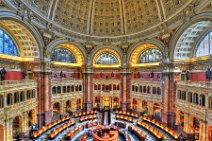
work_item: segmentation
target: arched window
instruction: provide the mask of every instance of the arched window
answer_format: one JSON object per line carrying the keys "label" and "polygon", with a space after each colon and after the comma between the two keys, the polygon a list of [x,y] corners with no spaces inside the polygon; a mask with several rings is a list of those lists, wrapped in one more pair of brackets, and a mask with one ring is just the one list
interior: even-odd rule
{"label": "arched window", "polygon": [[13,103],[12,100],[13,102],[13,98],[12,94],[7,94],[7,104],[8,106],[13,104]]}
{"label": "arched window", "polygon": [[79,91],[82,91],[82,85],[79,85]]}
{"label": "arched window", "polygon": [[61,92],[61,87],[59,85],[57,88],[57,93],[60,94]]}
{"label": "arched window", "polygon": [[121,89],[119,87],[119,83],[117,86],[117,90]]}
{"label": "arched window", "polygon": [[135,86],[135,91],[138,92],[138,86]]}
{"label": "arched window", "polygon": [[25,99],[25,92],[23,90],[20,95],[20,102],[23,102]]}
{"label": "arched window", "polygon": [[134,91],[134,85],[132,85],[132,91]]}
{"label": "arched window", "polygon": [[4,106],[4,98],[1,94],[0,96],[0,108],[3,108]]}
{"label": "arched window", "polygon": [[18,103],[19,101],[19,93],[17,91],[14,95],[14,103]]}
{"label": "arched window", "polygon": [[63,62],[70,63],[76,63],[76,59],[72,52],[66,49],[62,48],[58,48],[54,50],[53,50],[51,54],[51,61]]}
{"label": "arched window", "polygon": [[212,30],[210,31],[209,31],[207,35],[203,37],[199,45],[197,46],[196,50],[195,57],[199,57],[203,56],[212,55]]}
{"label": "arched window", "polygon": [[182,95],[181,98],[182,100],[186,100],[186,91],[182,91]]}
{"label": "arched window", "polygon": [[78,91],[78,86],[79,85],[75,86],[75,90]]}
{"label": "arched window", "polygon": [[98,84],[98,90],[101,90],[101,86],[102,85]]}
{"label": "arched window", "polygon": [[212,96],[210,96],[208,100],[209,103],[208,104],[209,107],[208,107],[211,111],[212,109]]}
{"label": "arched window", "polygon": [[31,91],[29,90],[27,90],[27,99],[30,99],[31,97]]}
{"label": "arched window", "polygon": [[52,94],[56,94],[56,87],[53,87],[52,90]]}
{"label": "arched window", "polygon": [[150,86],[147,86],[147,93],[150,94],[151,93],[150,90]]}
{"label": "arched window", "polygon": [[113,84],[113,90],[116,90],[116,84]]}
{"label": "arched window", "polygon": [[159,87],[157,87],[157,94],[160,95],[161,95],[161,88]]}
{"label": "arched window", "polygon": [[71,92],[74,92],[74,85],[71,85]]}
{"label": "arched window", "polygon": [[193,100],[192,93],[191,92],[188,92],[188,100],[191,104]]}
{"label": "arched window", "polygon": [[101,54],[96,60],[96,64],[104,64],[105,65],[118,64],[118,60],[117,59],[113,54],[109,53],[103,53],[105,54]]}
{"label": "arched window", "polygon": [[94,90],[95,90],[99,89],[97,88],[97,84],[94,84]]}
{"label": "arched window", "polygon": [[198,98],[199,100],[198,95],[197,93],[196,93],[194,93],[193,98],[193,103],[198,104]]}
{"label": "arched window", "polygon": [[66,86],[63,86],[63,93],[66,93]]}
{"label": "arched window", "polygon": [[149,49],[147,50],[146,50],[142,53],[141,54],[138,60],[138,64],[141,63],[145,63],[158,62],[162,61],[162,54],[160,50],[156,49]]}
{"label": "arched window", "polygon": [[143,93],[146,93],[147,91],[146,86],[143,86]]}
{"label": "arched window", "polygon": [[69,94],[70,90],[70,86],[67,86],[67,91]]}
{"label": "arched window", "polygon": [[156,87],[152,87],[152,93],[155,94],[156,94]]}
{"label": "arched window", "polygon": [[32,98],[35,98],[36,96],[36,92],[34,88],[32,91]]}
{"label": "arched window", "polygon": [[205,106],[205,96],[204,95],[200,95],[200,106]]}
{"label": "arched window", "polygon": [[142,94],[142,86],[140,86],[140,91]]}
{"label": "arched window", "polygon": [[19,56],[17,48],[11,37],[5,32],[0,28],[0,54],[6,54],[14,56]]}

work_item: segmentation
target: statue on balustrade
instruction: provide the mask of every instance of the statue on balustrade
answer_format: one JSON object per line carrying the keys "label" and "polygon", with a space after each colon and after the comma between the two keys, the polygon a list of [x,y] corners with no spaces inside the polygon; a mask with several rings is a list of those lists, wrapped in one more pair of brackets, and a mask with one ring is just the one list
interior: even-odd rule
{"label": "statue on balustrade", "polygon": [[6,80],[6,74],[7,72],[4,67],[3,67],[0,72],[1,76],[1,80]]}
{"label": "statue on balustrade", "polygon": [[60,77],[63,78],[64,76],[62,70],[60,73]]}
{"label": "statue on balustrade", "polygon": [[23,78],[25,79],[27,77],[27,73],[25,69],[22,73]]}
{"label": "statue on balustrade", "polygon": [[186,71],[186,80],[190,80],[190,72],[188,71]]}
{"label": "statue on balustrade", "polygon": [[209,82],[212,78],[212,69],[211,71],[209,67],[206,72],[206,78]]}

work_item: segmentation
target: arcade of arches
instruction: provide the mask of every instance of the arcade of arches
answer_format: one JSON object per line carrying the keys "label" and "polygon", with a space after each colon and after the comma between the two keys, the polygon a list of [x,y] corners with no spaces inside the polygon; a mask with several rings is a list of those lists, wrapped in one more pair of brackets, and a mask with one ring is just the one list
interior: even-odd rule
{"label": "arcade of arches", "polygon": [[[212,0],[207,0],[158,0],[146,0],[142,1],[136,0],[41,0],[34,1],[26,0],[0,0],[0,7],[0,123],[0,141],[9,141],[21,139],[29,139],[32,134],[33,128],[40,128],[66,116],[72,116],[76,113],[88,111],[97,110],[99,116],[104,109],[112,114],[108,114],[113,122],[112,116],[116,110],[128,111],[138,114],[140,120],[144,117],[152,118],[173,130],[179,135],[179,140],[185,138],[189,140],[212,141]],[[166,132],[153,125],[153,127],[166,136]],[[138,128],[143,132],[143,128]]]}

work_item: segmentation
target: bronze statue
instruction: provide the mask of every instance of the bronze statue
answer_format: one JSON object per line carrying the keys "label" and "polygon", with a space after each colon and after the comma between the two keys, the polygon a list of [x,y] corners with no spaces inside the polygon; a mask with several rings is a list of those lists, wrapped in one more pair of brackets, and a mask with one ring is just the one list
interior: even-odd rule
{"label": "bronze statue", "polygon": [[64,76],[62,70],[60,73],[60,77],[63,78]]}
{"label": "bronze statue", "polygon": [[206,72],[206,79],[210,81],[212,77],[212,72],[209,67]]}
{"label": "bronze statue", "polygon": [[1,80],[6,80],[6,73],[7,73],[4,67],[3,67],[0,72],[1,74]]}

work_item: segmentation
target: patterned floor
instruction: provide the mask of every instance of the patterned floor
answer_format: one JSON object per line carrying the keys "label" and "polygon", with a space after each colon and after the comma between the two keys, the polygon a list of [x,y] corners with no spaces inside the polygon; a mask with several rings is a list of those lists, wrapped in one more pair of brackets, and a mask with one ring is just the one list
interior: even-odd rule
{"label": "patterned floor", "polygon": [[[146,135],[147,135],[147,139],[146,137],[145,141],[157,141],[157,139],[149,132],[141,127],[137,127]],[[39,138],[33,141],[50,141],[47,138],[47,134],[49,133],[58,127],[64,124],[66,123],[64,123],[62,124],[61,124],[50,130],[46,133],[44,134]],[[155,126],[150,124],[151,123],[145,122],[148,124],[153,127],[157,129],[163,134],[164,134],[166,139],[163,141],[175,141],[174,139],[165,132],[159,129],[159,128]],[[73,126],[65,130],[54,139],[54,141],[63,141],[63,138],[67,132],[74,128],[74,126]],[[128,133],[132,141],[139,141],[139,139],[135,136],[131,134],[127,131],[127,128],[129,125],[134,124],[132,123],[127,123],[127,127],[126,128],[122,130],[124,130]],[[73,140],[71,141],[78,141],[81,136],[85,133],[88,132],[88,129],[85,128],[83,132],[81,132],[75,136]],[[113,124],[116,120],[115,119],[115,114],[113,113],[111,113],[111,121]],[[98,116],[99,124],[102,118],[102,114],[100,113],[98,113]],[[82,125],[80,124],[85,125],[87,121],[81,123],[77,122],[77,124],[75,126]],[[124,141],[124,139],[123,138],[119,136],[119,141]],[[71,120],[74,119],[78,121],[79,119],[80,118],[75,119],[77,118],[71,118]],[[86,141],[91,141],[94,139],[90,138]],[[135,124],[136,119],[134,119],[134,122]],[[88,128],[91,129],[93,128]]]}

